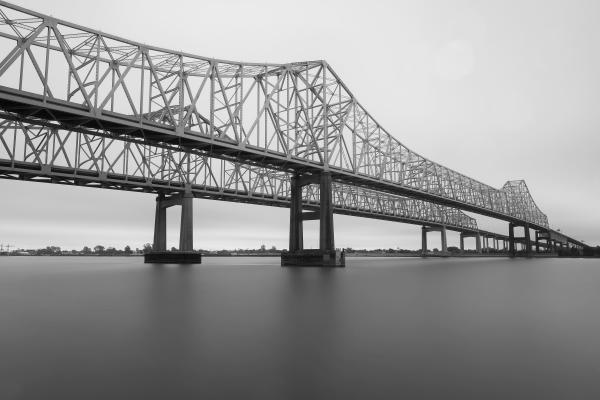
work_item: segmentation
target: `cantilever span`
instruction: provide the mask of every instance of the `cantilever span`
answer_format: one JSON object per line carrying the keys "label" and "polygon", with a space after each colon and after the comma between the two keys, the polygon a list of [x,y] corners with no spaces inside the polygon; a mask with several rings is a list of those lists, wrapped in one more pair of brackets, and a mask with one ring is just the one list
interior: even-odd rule
{"label": "cantilever span", "polygon": [[[509,181],[499,190],[432,161],[409,149],[384,129],[359,102],[328,63],[321,60],[283,64],[250,63],[219,60],[150,46],[67,22],[0,1],[0,110],[6,118],[71,133],[77,140],[74,150],[65,145],[70,134],[56,136],[63,146],[57,156],[66,159],[83,151],[90,157],[89,171],[72,165],[57,167],[55,154],[49,162],[39,158],[44,135],[51,135],[42,127],[38,136],[25,134],[25,159],[18,162],[2,138],[7,157],[4,163],[6,176],[39,176],[30,168],[38,168],[42,175],[57,180],[60,173],[78,178],[77,173],[87,174],[86,183],[95,182],[93,172],[106,179],[115,171],[104,170],[105,154],[98,158],[96,146],[106,138],[123,144],[122,158],[130,162],[140,162],[125,155],[137,146],[162,163],[156,173],[165,176],[162,180],[147,175],[123,177],[143,190],[166,192],[182,187],[189,199],[193,181],[188,174],[179,181],[174,177],[197,156],[194,161],[221,159],[222,173],[245,187],[245,195],[263,194],[247,187],[260,181],[232,177],[259,175],[263,182],[286,182],[289,196],[291,237],[301,235],[301,218],[317,218],[302,213],[302,206],[318,201],[321,225],[321,250],[333,251],[333,212],[338,212],[348,198],[352,204],[378,199],[359,211],[373,216],[377,207],[388,210],[380,215],[391,216],[403,207],[411,211],[401,217],[411,219],[419,209],[421,223],[425,217],[434,224],[464,228],[474,221],[458,210],[475,212],[510,222],[511,233],[515,225],[524,227],[528,241],[529,229],[550,233],[547,216],[537,207],[524,181]],[[178,161],[164,157],[168,152],[177,152]],[[129,188],[119,176],[115,185]],[[348,205],[344,210],[359,213],[358,209]],[[319,197],[310,197],[317,185]]]}

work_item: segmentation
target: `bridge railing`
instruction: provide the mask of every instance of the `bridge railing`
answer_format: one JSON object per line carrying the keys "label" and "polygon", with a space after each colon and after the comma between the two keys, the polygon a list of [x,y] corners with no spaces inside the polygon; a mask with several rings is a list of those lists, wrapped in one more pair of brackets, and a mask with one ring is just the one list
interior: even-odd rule
{"label": "bridge railing", "polygon": [[402,192],[423,198],[427,196],[448,200],[454,205],[484,211],[544,227],[548,226],[547,218],[536,206],[525,186],[510,185],[496,189],[427,159],[409,149],[391,135],[370,115],[326,62],[316,61],[285,64],[259,64],[218,60],[159,48],[128,40],[56,19],[0,1],[0,100],[11,101],[14,109],[23,109],[17,102],[37,107],[23,111],[39,114],[43,111],[47,119],[66,121],[74,126],[103,127],[116,134],[132,134],[164,143],[176,142],[185,139],[187,144],[202,143],[204,147],[225,146],[243,162],[261,162],[275,166],[295,164],[341,172],[350,178],[366,177],[383,188],[402,188]]}

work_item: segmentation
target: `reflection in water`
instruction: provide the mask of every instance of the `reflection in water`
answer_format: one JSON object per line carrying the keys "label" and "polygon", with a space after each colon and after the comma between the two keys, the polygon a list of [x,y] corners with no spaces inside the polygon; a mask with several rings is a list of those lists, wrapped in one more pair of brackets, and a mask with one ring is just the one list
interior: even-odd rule
{"label": "reflection in water", "polygon": [[600,365],[600,265],[597,260],[417,259],[349,259],[346,269],[281,268],[277,258],[206,258],[201,266],[143,265],[140,258],[36,258],[0,257],[0,399],[192,399],[252,398],[265,399],[370,398],[528,398],[598,398]]}

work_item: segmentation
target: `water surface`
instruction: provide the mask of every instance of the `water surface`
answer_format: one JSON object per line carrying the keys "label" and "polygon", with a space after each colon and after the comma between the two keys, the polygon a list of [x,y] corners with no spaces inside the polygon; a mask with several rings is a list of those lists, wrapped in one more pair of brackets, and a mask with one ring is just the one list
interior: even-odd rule
{"label": "water surface", "polygon": [[0,399],[351,399],[600,399],[600,260],[558,259],[486,259],[348,258],[346,269],[280,268],[278,258],[205,258],[200,266],[144,265],[141,258],[53,257],[0,257]]}

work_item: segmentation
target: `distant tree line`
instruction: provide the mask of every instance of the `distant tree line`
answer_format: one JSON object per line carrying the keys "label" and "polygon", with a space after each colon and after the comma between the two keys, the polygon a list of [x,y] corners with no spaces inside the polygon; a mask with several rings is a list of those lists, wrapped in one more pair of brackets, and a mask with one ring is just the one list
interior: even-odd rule
{"label": "distant tree line", "polygon": [[20,249],[12,251],[8,254],[15,255],[53,256],[74,255],[94,256],[92,255],[111,256],[126,256],[139,254],[143,254],[144,250],[148,245],[144,245],[143,249],[137,248],[134,250],[128,245],[121,249],[117,249],[114,247],[106,247],[101,245],[97,245],[92,248],[85,246],[80,250],[63,250],[58,246],[49,246],[39,249]]}
{"label": "distant tree line", "polygon": [[[47,256],[70,256],[74,255],[83,256],[122,256],[141,255],[152,251],[153,247],[151,243],[146,243],[140,248],[133,249],[127,244],[122,250],[109,246],[97,245],[92,248],[85,246],[80,250],[64,250],[57,246],[48,246],[44,248],[36,249],[19,249],[8,252],[4,252],[1,254],[20,255]],[[202,253],[208,255],[228,256],[243,255],[277,255],[282,252],[273,245],[269,250],[264,244],[258,249],[215,250],[198,250]],[[177,251],[177,248],[172,247],[170,251]]]}

